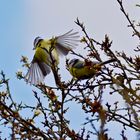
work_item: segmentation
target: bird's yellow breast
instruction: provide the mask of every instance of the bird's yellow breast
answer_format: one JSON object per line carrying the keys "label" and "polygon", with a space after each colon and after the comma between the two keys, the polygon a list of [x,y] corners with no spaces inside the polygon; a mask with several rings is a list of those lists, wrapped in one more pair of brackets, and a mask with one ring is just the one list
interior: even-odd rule
{"label": "bird's yellow breast", "polygon": [[38,47],[35,52],[34,59],[38,61],[45,62],[46,62],[48,55],[45,51],[46,50],[41,49],[43,48]]}
{"label": "bird's yellow breast", "polygon": [[77,68],[73,67],[69,68],[69,70],[72,76],[78,79],[85,79],[90,78],[94,76],[96,74],[101,70],[101,66],[99,65],[95,66],[97,65],[91,67],[87,66],[81,68]]}
{"label": "bird's yellow breast", "polygon": [[[59,56],[55,48],[51,48],[51,41],[49,40],[43,40],[36,49],[35,51],[34,60],[34,61],[45,62],[45,63],[50,65],[50,62],[52,62],[51,58],[52,56],[54,60],[55,59],[57,65],[59,62]],[[50,51],[50,47],[52,50],[53,51]]]}

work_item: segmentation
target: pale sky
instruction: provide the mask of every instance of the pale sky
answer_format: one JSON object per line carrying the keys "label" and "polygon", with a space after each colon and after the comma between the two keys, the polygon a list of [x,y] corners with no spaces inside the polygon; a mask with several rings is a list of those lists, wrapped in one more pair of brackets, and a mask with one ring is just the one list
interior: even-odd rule
{"label": "pale sky", "polygon": [[[74,28],[74,31],[78,31],[81,36],[83,35],[80,28],[74,23],[77,17],[85,24],[87,31],[90,36],[96,40],[100,41],[104,39],[105,34],[109,35],[111,40],[113,40],[113,49],[119,51],[123,50],[129,54],[133,54],[132,50],[138,43],[137,38],[131,36],[132,32],[132,29],[127,27],[128,23],[126,19],[120,10],[118,5],[117,0],[67,0],[4,0],[0,0],[0,40],[1,44],[0,59],[0,72],[2,69],[10,80],[11,91],[15,100],[19,102],[24,102],[29,104],[34,101],[32,93],[33,87],[28,85],[23,81],[16,79],[16,73],[18,69],[22,69],[20,61],[21,55],[27,56],[31,62],[34,53],[33,49],[33,41],[35,37],[40,36],[44,38],[50,38],[51,36],[58,35],[62,34]],[[132,18],[133,19],[139,20],[140,8],[134,6],[140,1],[136,0],[130,1],[131,0],[126,0],[125,7],[126,5],[126,9]],[[74,123],[76,120],[78,124],[72,123],[72,126],[77,129],[78,129],[82,119],[78,118],[79,119],[75,120],[75,116],[71,116],[75,111],[79,114],[83,115],[79,110],[78,106],[77,109],[72,111],[68,116],[72,118]],[[46,79],[46,81],[49,85],[53,85],[53,81],[50,81],[51,74]],[[65,58],[61,58],[63,62],[61,66],[64,65]],[[67,73],[66,69],[62,68],[63,69],[62,73]],[[81,50],[81,54],[84,53],[80,47],[77,51]],[[114,136],[116,132],[111,134],[109,136]],[[64,79],[68,78],[64,75]],[[115,136],[119,138],[121,136]],[[26,73],[25,69],[23,72]],[[71,78],[70,74],[68,77]],[[130,135],[128,131],[128,136]]]}

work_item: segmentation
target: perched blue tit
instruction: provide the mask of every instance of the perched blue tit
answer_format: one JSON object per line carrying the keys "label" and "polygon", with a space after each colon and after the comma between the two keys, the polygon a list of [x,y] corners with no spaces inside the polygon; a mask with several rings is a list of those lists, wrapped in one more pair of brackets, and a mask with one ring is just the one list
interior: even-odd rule
{"label": "perched blue tit", "polygon": [[77,59],[72,59],[72,60],[68,62],[67,66],[69,71],[73,77],[79,80],[81,80],[88,79],[93,77],[100,71],[101,71],[103,65],[116,61],[115,59],[108,60],[104,62],[98,62],[88,61],[84,61]]}
{"label": "perched blue tit", "polygon": [[78,32],[73,32],[73,30],[70,30],[70,31],[64,34],[59,36],[53,37],[50,39],[49,40],[40,38],[40,37],[35,38],[34,42],[34,46],[33,50],[35,50],[35,53],[33,59],[31,63],[28,71],[25,77],[26,81],[31,84],[33,85],[37,85],[43,83],[45,76],[49,74],[51,70],[51,65],[55,65],[57,66],[59,62],[59,56],[62,55],[66,56],[68,53],[70,51],[76,46],[79,40],[78,41],[79,35],[78,37]]}

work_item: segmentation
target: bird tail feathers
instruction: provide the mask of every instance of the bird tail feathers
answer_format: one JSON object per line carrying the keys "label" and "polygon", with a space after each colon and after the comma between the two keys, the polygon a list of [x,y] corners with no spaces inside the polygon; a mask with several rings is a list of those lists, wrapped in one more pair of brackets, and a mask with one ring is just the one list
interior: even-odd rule
{"label": "bird tail feathers", "polygon": [[116,59],[111,59],[104,62],[101,62],[100,64],[101,66],[106,64],[111,63],[116,61]]}

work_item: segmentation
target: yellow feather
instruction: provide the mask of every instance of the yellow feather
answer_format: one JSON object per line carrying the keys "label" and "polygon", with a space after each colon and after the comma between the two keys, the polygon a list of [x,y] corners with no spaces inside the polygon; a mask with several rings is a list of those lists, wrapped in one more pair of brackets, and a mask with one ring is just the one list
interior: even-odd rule
{"label": "yellow feather", "polygon": [[[51,41],[49,40],[42,40],[38,46],[36,48],[34,57],[33,61],[44,62],[49,65],[52,63],[50,62],[52,62],[50,57],[54,57],[52,58],[55,59],[56,62],[55,63],[57,66],[59,62],[59,55],[56,50],[55,48],[51,48]],[[52,49],[52,51],[49,50]]]}
{"label": "yellow feather", "polygon": [[95,66],[85,66],[82,68],[80,68],[70,67],[69,70],[72,76],[78,79],[86,79],[91,78],[101,70],[101,65],[97,64],[93,65]]}

